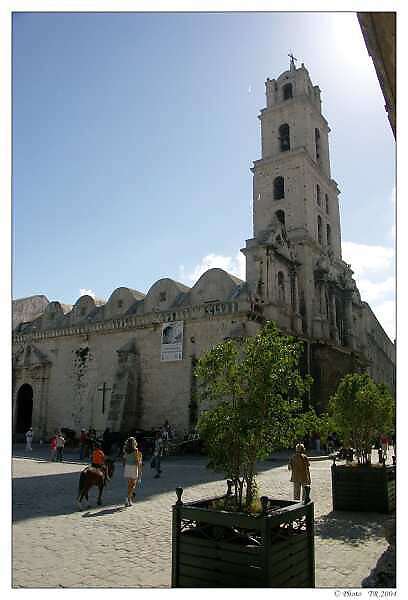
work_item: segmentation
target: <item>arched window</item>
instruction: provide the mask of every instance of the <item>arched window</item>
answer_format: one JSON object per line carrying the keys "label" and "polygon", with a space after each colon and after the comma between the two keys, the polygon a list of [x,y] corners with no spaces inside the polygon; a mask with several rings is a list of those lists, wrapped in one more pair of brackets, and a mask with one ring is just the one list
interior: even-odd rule
{"label": "arched window", "polygon": [[329,199],[327,194],[325,194],[325,203],[326,213],[329,214]]}
{"label": "arched window", "polygon": [[284,227],[285,227],[285,214],[283,210],[277,210],[275,214],[280,224]]}
{"label": "arched window", "polygon": [[328,223],[326,227],[327,239],[327,245],[331,245],[331,228],[329,224]]}
{"label": "arched window", "polygon": [[282,152],[290,150],[290,138],[289,125],[285,123],[279,127],[279,131],[280,151],[283,151]]}
{"label": "arched window", "polygon": [[284,185],[284,178],[281,176],[279,176],[274,179],[273,186],[273,194],[274,200],[276,200],[283,199],[285,194]]}
{"label": "arched window", "polygon": [[290,83],[288,83],[283,86],[283,99],[286,100],[287,100],[293,97],[293,91],[292,84]]}
{"label": "arched window", "polygon": [[284,303],[285,301],[285,277],[283,272],[279,270],[277,278],[278,284],[278,298],[279,302]]}
{"label": "arched window", "polygon": [[318,183],[316,186],[316,198],[318,206],[321,206],[321,193],[320,186]]}
{"label": "arched window", "polygon": [[315,142],[316,160],[319,161],[320,159],[320,134],[319,129],[316,128],[315,131]]}
{"label": "arched window", "polygon": [[320,216],[320,214],[317,218],[317,226],[318,240],[319,244],[323,245],[322,244],[322,220]]}

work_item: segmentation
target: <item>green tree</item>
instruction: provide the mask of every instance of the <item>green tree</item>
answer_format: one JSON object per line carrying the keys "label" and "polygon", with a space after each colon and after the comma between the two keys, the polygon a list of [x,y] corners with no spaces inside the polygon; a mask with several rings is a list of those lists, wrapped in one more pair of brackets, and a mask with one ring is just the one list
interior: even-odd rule
{"label": "green tree", "polygon": [[209,466],[225,473],[226,477],[232,479],[235,487],[235,499],[240,510],[243,505],[243,493],[245,489],[245,508],[250,506],[256,494],[256,461],[265,458],[274,450],[292,445],[302,430],[308,430],[307,419],[316,427],[316,416],[312,410],[305,416],[302,411],[302,397],[310,387],[311,377],[302,378],[299,369],[299,360],[303,346],[290,337],[281,335],[273,322],[267,322],[256,336],[238,340],[228,340],[212,348],[199,359],[195,371],[197,379],[197,392],[202,407],[206,408],[199,418],[198,429],[205,443],[210,461]]}
{"label": "green tree", "polygon": [[392,396],[385,384],[377,384],[366,374],[353,373],[347,375],[341,380],[335,393],[330,400],[329,411],[345,443],[353,447],[356,451],[358,463],[365,464],[370,463],[372,443],[383,432],[388,432],[393,425],[395,412],[395,404]]}

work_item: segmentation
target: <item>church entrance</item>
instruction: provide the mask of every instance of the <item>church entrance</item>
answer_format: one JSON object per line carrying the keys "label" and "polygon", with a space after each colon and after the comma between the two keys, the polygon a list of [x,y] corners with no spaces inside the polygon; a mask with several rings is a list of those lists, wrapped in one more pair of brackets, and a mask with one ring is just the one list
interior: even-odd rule
{"label": "church entrance", "polygon": [[33,399],[33,390],[30,384],[23,384],[18,391],[17,395],[16,412],[15,433],[20,433],[24,434],[32,425]]}

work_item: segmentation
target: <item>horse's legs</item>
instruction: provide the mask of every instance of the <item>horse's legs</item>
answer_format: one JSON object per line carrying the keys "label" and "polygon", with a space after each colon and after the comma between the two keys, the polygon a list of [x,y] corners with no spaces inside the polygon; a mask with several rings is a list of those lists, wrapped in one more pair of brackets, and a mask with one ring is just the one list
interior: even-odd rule
{"label": "horse's legs", "polygon": [[102,505],[102,497],[103,487],[103,483],[101,484],[99,484],[99,492],[97,504],[100,505]]}
{"label": "horse's legs", "polygon": [[81,488],[81,489],[78,495],[77,500],[77,504],[80,509],[82,509],[82,503],[81,505],[84,495],[84,488]]}

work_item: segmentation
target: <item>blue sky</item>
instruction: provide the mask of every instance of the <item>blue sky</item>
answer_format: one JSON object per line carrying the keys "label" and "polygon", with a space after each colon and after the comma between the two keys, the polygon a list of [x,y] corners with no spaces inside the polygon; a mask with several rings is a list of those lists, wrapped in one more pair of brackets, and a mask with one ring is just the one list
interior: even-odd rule
{"label": "blue sky", "polygon": [[259,110],[265,106],[264,80],[278,76],[288,65],[290,50],[307,66],[313,82],[321,87],[323,113],[331,126],[330,143],[332,176],[340,187],[343,258],[352,264],[363,299],[371,304],[387,333],[394,338],[395,145],[377,78],[354,13],[234,13],[214,14],[16,13],[13,22],[13,298],[42,293],[50,299],[72,304],[86,290],[105,300],[120,285],[146,292],[159,277],[170,277],[191,285],[207,267],[220,266],[242,277],[243,262],[237,254],[252,233],[252,175],[249,167],[260,155]]}

